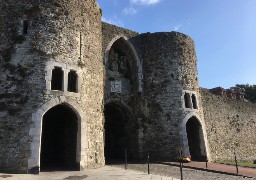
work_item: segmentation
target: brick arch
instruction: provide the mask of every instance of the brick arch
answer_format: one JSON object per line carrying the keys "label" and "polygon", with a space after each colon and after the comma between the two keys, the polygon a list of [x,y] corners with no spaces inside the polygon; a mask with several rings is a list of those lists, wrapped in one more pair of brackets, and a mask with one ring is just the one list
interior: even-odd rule
{"label": "brick arch", "polygon": [[133,54],[133,56],[136,62],[135,61],[137,74],[138,84],[138,91],[141,92],[142,92],[142,81],[143,77],[142,66],[142,62],[139,57],[134,47],[129,41],[129,40],[125,35],[121,34],[116,36],[109,42],[109,43],[104,53],[104,64],[107,65],[108,63],[108,58],[110,50],[114,43],[118,40],[122,39],[123,41],[129,48]]}
{"label": "brick arch", "polygon": [[40,157],[41,145],[42,125],[43,117],[45,113],[53,107],[59,105],[65,105],[71,109],[77,115],[78,121],[78,125],[77,146],[76,160],[80,165],[80,169],[82,169],[87,165],[86,156],[85,152],[81,150],[86,149],[86,144],[87,140],[86,135],[87,132],[86,127],[86,118],[84,117],[82,108],[74,101],[70,99],[68,99],[64,97],[58,97],[60,98],[55,98],[47,102],[40,107],[36,112],[32,114],[32,125],[29,131],[29,135],[30,135],[32,140],[31,145],[31,155],[29,159],[28,160],[28,171],[32,172],[33,173],[39,173],[40,169]]}
{"label": "brick arch", "polygon": [[207,137],[205,125],[198,114],[196,112],[192,112],[188,114],[187,114],[183,120],[182,121],[180,125],[180,127],[179,132],[182,146],[183,150],[183,154],[186,156],[188,156],[190,155],[188,141],[186,129],[186,125],[189,119],[193,118],[193,117],[197,119],[197,120],[201,126],[202,134],[201,141],[202,139],[201,145],[200,143],[201,150],[205,150],[205,152],[200,152],[204,155],[207,156],[208,160],[211,160],[210,152],[209,151]]}

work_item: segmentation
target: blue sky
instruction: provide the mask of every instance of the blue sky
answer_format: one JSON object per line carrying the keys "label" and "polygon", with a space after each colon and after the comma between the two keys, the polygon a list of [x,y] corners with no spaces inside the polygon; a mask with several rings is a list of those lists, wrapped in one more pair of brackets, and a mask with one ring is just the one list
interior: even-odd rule
{"label": "blue sky", "polygon": [[187,34],[194,39],[195,43],[198,62],[199,81],[200,87],[211,88],[219,86],[226,88],[239,84],[256,84],[256,0],[197,0],[193,1],[189,0],[97,0],[103,11],[103,15],[102,20],[109,23],[113,24],[142,33],[149,32],[165,32],[176,31]]}

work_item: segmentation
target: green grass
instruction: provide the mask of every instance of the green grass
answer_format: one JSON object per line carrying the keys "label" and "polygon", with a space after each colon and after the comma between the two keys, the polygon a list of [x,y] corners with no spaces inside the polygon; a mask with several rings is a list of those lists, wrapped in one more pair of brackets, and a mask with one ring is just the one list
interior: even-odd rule
{"label": "green grass", "polygon": [[[252,167],[256,167],[256,164],[253,164],[253,162],[237,162],[239,166]],[[218,160],[217,162],[216,160],[216,163],[227,164],[231,165],[235,165],[235,161],[222,160]]]}

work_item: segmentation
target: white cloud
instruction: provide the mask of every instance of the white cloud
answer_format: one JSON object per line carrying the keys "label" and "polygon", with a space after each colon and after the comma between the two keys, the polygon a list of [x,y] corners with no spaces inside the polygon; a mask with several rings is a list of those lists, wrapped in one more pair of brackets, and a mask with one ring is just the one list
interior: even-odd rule
{"label": "white cloud", "polygon": [[140,5],[150,5],[155,4],[161,1],[162,0],[130,0],[130,6],[124,9],[123,10],[123,14],[128,15],[135,15],[138,11],[137,9],[139,8],[135,9],[134,7],[138,7]]}
{"label": "white cloud", "polygon": [[174,28],[174,31],[178,31],[180,28],[180,27],[184,26],[180,24],[178,26],[177,24]]}
{"label": "white cloud", "polygon": [[102,17],[101,21],[102,19],[102,21],[113,25],[119,26],[123,27],[121,26],[124,26],[123,22],[121,21],[123,20],[121,20],[115,16],[111,19],[108,19],[103,16]]}
{"label": "white cloud", "polygon": [[137,10],[135,8],[131,7],[128,7],[124,9],[123,12],[125,15],[133,15],[137,13]]}
{"label": "white cloud", "polygon": [[131,3],[135,4],[148,5],[155,4],[159,2],[161,0],[130,0]]}

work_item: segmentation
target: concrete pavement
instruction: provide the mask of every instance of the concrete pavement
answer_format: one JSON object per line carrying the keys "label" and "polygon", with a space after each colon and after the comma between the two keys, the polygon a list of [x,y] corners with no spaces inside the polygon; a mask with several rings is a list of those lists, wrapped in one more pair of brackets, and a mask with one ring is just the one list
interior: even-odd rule
{"label": "concrete pavement", "polygon": [[171,177],[167,177],[158,175],[149,175],[142,172],[131,170],[125,170],[120,168],[109,166],[105,166],[105,167],[97,169],[92,169],[84,171],[68,171],[70,172],[64,171],[46,172],[42,172],[38,175],[24,174],[6,174],[0,173],[0,179],[7,180],[179,180]]}

